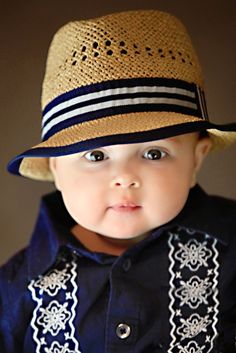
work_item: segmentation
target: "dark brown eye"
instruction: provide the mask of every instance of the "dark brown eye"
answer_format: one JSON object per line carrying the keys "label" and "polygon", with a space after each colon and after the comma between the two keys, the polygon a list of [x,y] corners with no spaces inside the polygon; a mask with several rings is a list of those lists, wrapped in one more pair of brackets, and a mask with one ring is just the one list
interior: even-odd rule
{"label": "dark brown eye", "polygon": [[158,149],[151,149],[146,152],[145,151],[144,157],[150,160],[159,160],[166,156],[166,152],[162,151]]}
{"label": "dark brown eye", "polygon": [[102,151],[98,150],[93,150],[95,151],[88,152],[85,154],[85,158],[90,161],[92,162],[96,162],[101,161],[105,159],[104,153]]}

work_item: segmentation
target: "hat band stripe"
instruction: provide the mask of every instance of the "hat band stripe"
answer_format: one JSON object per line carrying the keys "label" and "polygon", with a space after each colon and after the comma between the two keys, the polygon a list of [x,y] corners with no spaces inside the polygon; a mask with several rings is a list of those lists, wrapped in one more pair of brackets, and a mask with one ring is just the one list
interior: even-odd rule
{"label": "hat band stripe", "polygon": [[43,118],[42,123],[44,125],[48,119],[56,113],[61,111],[66,108],[73,106],[79,103],[89,102],[90,101],[101,98],[110,97],[117,95],[117,96],[125,94],[129,94],[146,93],[173,94],[182,95],[188,97],[195,98],[195,92],[190,91],[182,88],[173,87],[157,86],[143,86],[139,87],[124,87],[112,89],[108,89],[96,92],[83,94],[67,100],[54,106],[48,111],[43,114]]}
{"label": "hat band stripe", "polygon": [[[120,84],[124,87],[118,87],[110,88],[113,83],[117,85],[118,81],[109,82],[110,89],[107,82],[100,83],[95,92],[92,85],[73,90],[64,94],[53,101],[45,108],[42,124],[42,139],[45,140],[60,130],[72,125],[75,120],[77,124],[90,120],[105,116],[108,112],[112,115],[117,114],[123,114],[126,112],[133,112],[144,111],[144,105],[147,111],[171,111],[183,113],[205,119],[206,114],[204,108],[204,97],[197,86],[186,82],[172,79],[151,79],[151,83],[146,80],[140,80],[142,85],[134,86],[129,86],[132,84],[138,84],[137,79],[133,79],[131,83],[130,80],[120,80]],[[156,86],[157,83],[167,83],[167,85]],[[124,86],[128,81],[129,85],[125,87]]]}
{"label": "hat band stripe", "polygon": [[[163,93],[159,93],[153,92],[155,93],[145,92],[139,92],[137,93],[129,94],[125,94],[105,96],[101,96],[88,102],[82,102],[69,106],[68,106],[61,110],[55,113],[47,119],[47,121],[42,125],[42,129],[51,122],[50,121],[60,116],[63,117],[68,113],[68,114],[73,111],[78,111],[76,110],[81,109],[81,114],[83,114],[83,109],[81,108],[91,107],[91,111],[95,110],[98,104],[102,104],[108,102],[118,101],[124,100],[124,102],[128,102],[130,100],[134,101],[134,105],[138,103],[133,100],[139,98],[142,100],[146,99],[147,102],[140,102],[143,103],[149,103],[148,100],[158,98],[160,100],[155,102],[161,104],[161,100],[162,98],[164,103],[164,98],[176,100],[176,102],[182,99],[184,101],[187,99],[190,103],[195,104],[195,106],[192,105],[192,107],[196,108],[196,103],[195,99],[193,98],[175,94]],[[114,107],[119,104],[114,102]]]}
{"label": "hat band stripe", "polygon": [[[120,100],[116,100],[94,104],[73,110],[56,117],[52,120],[44,127],[43,132],[44,136],[51,128],[60,123],[71,118],[87,113],[95,111],[103,110],[111,108],[126,106],[139,105],[146,105],[155,104],[158,111],[158,105],[163,105],[169,106],[176,105],[181,107],[185,107],[197,110],[197,106],[195,103],[178,99],[168,98],[156,97],[158,98],[151,98],[143,97],[145,98],[124,99]],[[80,119],[82,123],[85,120]]]}
{"label": "hat band stripe", "polygon": [[[44,136],[43,142],[52,136],[57,133],[74,125],[78,125],[82,122],[87,122],[93,120],[98,120],[99,118],[103,118],[107,116],[111,116],[123,114],[123,119],[127,119],[127,124],[129,117],[126,115],[130,113],[143,112],[173,112],[185,114],[191,116],[195,115],[195,110],[189,108],[176,105],[158,104],[140,104],[138,105],[131,105],[115,107],[114,106],[110,108],[91,112],[80,115],[63,121],[57,124],[48,131]],[[109,134],[109,130],[107,133]]]}
{"label": "hat band stripe", "polygon": [[[91,84],[73,89],[62,94],[58,96],[48,103],[43,110],[43,116],[45,116],[50,110],[64,102],[68,102],[74,98],[82,96],[85,97],[89,94],[95,93],[95,96],[101,92],[102,95],[106,95],[106,91],[111,90],[116,93],[115,89],[118,89],[118,91],[125,89],[129,89],[129,93],[135,93],[135,90],[144,88],[144,90],[151,92],[153,88],[156,92],[157,86],[161,93],[163,89],[167,88],[170,93],[175,93],[172,90],[180,89],[179,94],[189,95],[193,97],[197,94],[197,89],[195,84],[186,82],[182,80],[169,78],[159,78],[138,78],[122,79],[110,80]],[[134,92],[131,90],[134,89]],[[85,98],[81,100],[85,100]]]}

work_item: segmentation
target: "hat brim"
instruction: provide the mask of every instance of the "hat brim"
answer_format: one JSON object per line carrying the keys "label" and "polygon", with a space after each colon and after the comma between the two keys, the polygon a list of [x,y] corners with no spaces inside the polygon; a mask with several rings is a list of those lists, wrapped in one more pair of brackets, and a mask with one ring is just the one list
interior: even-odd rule
{"label": "hat brim", "polygon": [[166,138],[192,132],[207,130],[213,143],[212,150],[220,149],[228,146],[236,141],[236,123],[232,124],[218,125],[199,118],[178,113],[170,112],[137,112],[128,114],[129,120],[124,118],[128,115],[120,114],[99,119],[72,126],[59,132],[47,140],[38,144],[30,149],[12,159],[7,166],[8,171],[13,174],[23,176],[37,180],[53,181],[53,177],[50,171],[48,163],[48,158],[72,154],[108,145],[137,143]]}

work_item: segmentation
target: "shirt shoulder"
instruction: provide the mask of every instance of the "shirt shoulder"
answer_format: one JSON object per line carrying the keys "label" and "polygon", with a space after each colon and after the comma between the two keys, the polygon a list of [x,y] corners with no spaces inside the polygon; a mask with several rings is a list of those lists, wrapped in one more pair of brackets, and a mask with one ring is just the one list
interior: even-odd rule
{"label": "shirt shoulder", "polygon": [[188,199],[184,208],[176,219],[177,223],[184,226],[201,231],[206,234],[212,235],[226,244],[229,242],[234,241],[236,230],[236,201],[232,199],[220,196],[207,194],[198,185],[191,190]]}
{"label": "shirt shoulder", "polygon": [[0,267],[0,282],[2,282],[6,281],[10,283],[15,280],[16,280],[19,275],[20,271],[23,267],[26,267],[26,258],[27,248],[21,250],[14,255],[5,263]]}
{"label": "shirt shoulder", "polygon": [[[211,195],[209,198],[208,203],[209,207],[211,207],[213,215],[217,215],[222,222],[230,222],[233,226],[233,224],[236,225],[236,200],[230,199],[231,198],[226,198],[221,196]],[[216,223],[219,220],[215,219]]]}

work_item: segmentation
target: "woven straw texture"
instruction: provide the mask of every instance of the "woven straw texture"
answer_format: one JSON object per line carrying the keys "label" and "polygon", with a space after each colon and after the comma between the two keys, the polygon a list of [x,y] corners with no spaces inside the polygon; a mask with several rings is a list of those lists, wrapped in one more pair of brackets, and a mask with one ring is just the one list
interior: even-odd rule
{"label": "woven straw texture", "polygon": [[203,87],[203,77],[200,66],[189,36],[185,28],[180,21],[170,14],[157,11],[148,10],[146,11],[133,11],[114,14],[91,20],[70,22],[59,30],[54,37],[49,51],[42,93],[42,109],[46,106],[50,101],[59,95],[72,89],[93,83],[116,79],[120,79],[140,77],[160,77],[180,79],[189,82],[195,82],[198,86]]}

